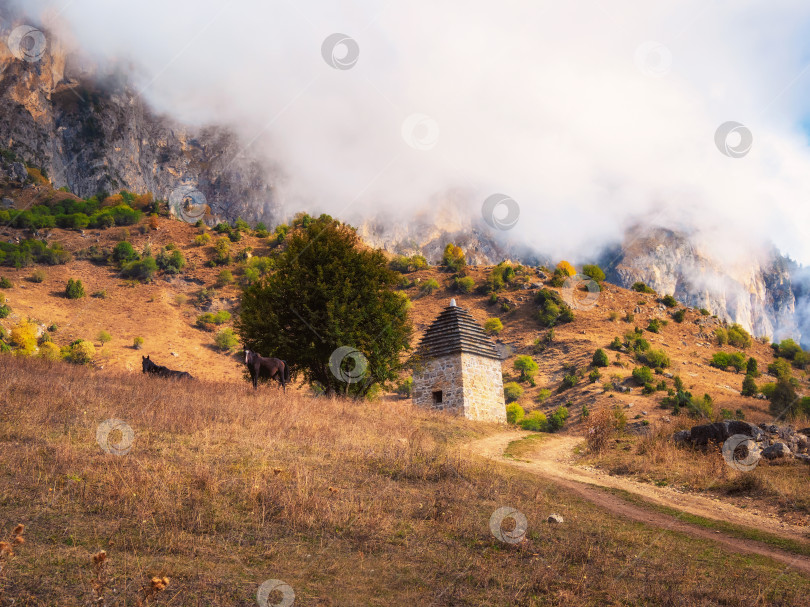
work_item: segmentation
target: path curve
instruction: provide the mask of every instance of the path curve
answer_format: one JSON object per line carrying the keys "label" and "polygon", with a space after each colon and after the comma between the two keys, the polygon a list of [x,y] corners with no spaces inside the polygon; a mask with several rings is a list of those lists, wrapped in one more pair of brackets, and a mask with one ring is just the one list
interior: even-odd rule
{"label": "path curve", "polygon": [[739,538],[682,521],[676,517],[653,511],[633,504],[617,496],[599,489],[600,487],[621,489],[637,495],[651,502],[703,517],[755,528],[790,539],[806,542],[806,528],[780,523],[771,518],[749,512],[741,508],[702,496],[680,492],[668,487],[659,487],[607,474],[592,468],[573,466],[573,450],[583,439],[577,436],[555,435],[546,437],[530,462],[503,457],[509,442],[534,434],[530,432],[505,431],[466,444],[463,448],[473,454],[529,471],[566,487],[585,499],[618,515],[654,526],[717,542],[734,551],[744,553],[755,553],[774,559],[810,575],[810,558],[789,553],[756,541]]}

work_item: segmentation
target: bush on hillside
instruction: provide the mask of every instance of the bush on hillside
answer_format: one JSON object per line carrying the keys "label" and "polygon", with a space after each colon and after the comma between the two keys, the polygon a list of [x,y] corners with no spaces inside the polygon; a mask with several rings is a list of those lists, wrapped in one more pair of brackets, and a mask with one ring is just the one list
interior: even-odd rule
{"label": "bush on hillside", "polygon": [[503,329],[503,325],[500,319],[496,317],[493,317],[486,320],[484,324],[484,330],[487,334],[492,335],[496,335],[500,333]]}
{"label": "bush on hillside", "polygon": [[632,376],[636,383],[640,385],[644,385],[653,381],[653,376],[650,368],[645,366],[634,368],[632,372]]}
{"label": "bush on hillside", "polygon": [[509,382],[504,385],[504,394],[506,402],[509,403],[513,402],[517,400],[521,397],[523,393],[523,389],[520,385],[515,382]]}
{"label": "bush on hillside", "polygon": [[448,243],[443,251],[442,264],[448,271],[458,272],[466,267],[466,261],[464,253],[462,249],[452,243]]}
{"label": "bush on hillside", "polygon": [[523,417],[519,424],[522,429],[537,432],[542,432],[547,430],[547,419],[544,413],[537,411],[532,411]]}
{"label": "bush on hillside", "polygon": [[81,280],[75,280],[71,278],[68,280],[65,291],[65,294],[68,299],[77,299],[81,298],[85,296],[85,291],[83,286]]}
{"label": "bush on hillside", "polygon": [[653,294],[656,292],[651,288],[642,282],[635,282],[632,286],[632,290],[637,292],[644,293]]}
{"label": "bush on hillside", "polygon": [[525,416],[525,411],[517,402],[512,402],[506,406],[506,411],[507,423],[512,424],[518,424]]}
{"label": "bush on hillside", "polygon": [[574,321],[573,310],[563,300],[559,294],[549,289],[542,289],[536,294],[535,299],[539,306],[538,315],[539,322],[544,326],[549,327]]}
{"label": "bush on hillside", "polygon": [[599,348],[594,353],[592,359],[592,365],[595,367],[607,367],[609,364],[609,359],[607,354],[603,349]]}
{"label": "bush on hillside", "polygon": [[739,348],[745,349],[751,346],[753,342],[753,339],[749,333],[740,325],[735,323],[727,329],[728,341],[729,345]]}

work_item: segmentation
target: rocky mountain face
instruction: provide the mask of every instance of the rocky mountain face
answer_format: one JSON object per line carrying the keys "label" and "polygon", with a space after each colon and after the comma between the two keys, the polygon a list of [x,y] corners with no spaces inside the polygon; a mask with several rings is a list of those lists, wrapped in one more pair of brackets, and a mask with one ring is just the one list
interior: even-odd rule
{"label": "rocky mountain face", "polygon": [[739,323],[758,336],[765,335],[775,340],[787,337],[799,338],[801,333],[790,263],[774,249],[764,259],[754,260],[736,267],[725,265],[700,249],[688,235],[661,228],[638,228],[628,231],[624,245],[606,255],[603,261],[610,281],[630,289],[635,282],[643,282],[662,294],[671,294],[680,301],[696,308],[705,308],[722,318]]}
{"label": "rocky mountain face", "polygon": [[[27,161],[45,169],[55,187],[67,186],[74,194],[83,197],[126,189],[140,193],[150,191],[158,198],[166,199],[179,187],[190,186],[202,192],[213,214],[228,219],[242,218],[271,223],[277,215],[274,191],[269,179],[275,168],[243,153],[243,145],[230,130],[216,126],[190,128],[153,112],[119,73],[100,74],[82,65],[76,56],[66,53],[55,36],[47,36],[47,50],[35,61],[20,59],[5,45],[0,45],[0,147],[11,150]],[[4,41],[19,23],[9,19],[6,13],[0,36]]]}

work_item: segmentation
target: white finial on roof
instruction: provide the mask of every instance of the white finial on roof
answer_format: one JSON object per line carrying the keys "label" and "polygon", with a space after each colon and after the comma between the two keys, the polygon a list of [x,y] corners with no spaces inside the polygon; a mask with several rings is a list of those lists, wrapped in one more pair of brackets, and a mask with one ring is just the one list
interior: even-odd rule
{"label": "white finial on roof", "polygon": [[450,303],[450,307],[456,307],[456,302],[455,298],[451,298]]}

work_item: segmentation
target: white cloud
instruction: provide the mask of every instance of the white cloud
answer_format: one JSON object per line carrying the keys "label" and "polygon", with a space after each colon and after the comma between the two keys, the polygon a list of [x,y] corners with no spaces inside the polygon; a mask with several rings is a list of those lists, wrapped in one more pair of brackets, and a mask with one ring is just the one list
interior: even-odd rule
{"label": "white cloud", "polygon": [[[680,0],[651,3],[579,1],[575,3],[452,1],[436,3],[355,3],[182,0],[129,3],[97,0],[69,3],[25,0],[25,10],[57,12],[83,48],[97,58],[135,63],[145,95],[159,109],[196,122],[225,121],[238,125],[245,137],[283,166],[290,179],[283,190],[292,208],[305,204],[346,218],[381,208],[407,216],[448,190],[470,192],[470,218],[479,219],[482,200],[499,191],[519,201],[522,217],[511,233],[555,256],[578,259],[619,236],[628,219],[647,213],[667,225],[699,225],[716,247],[730,258],[748,251],[747,242],[770,239],[801,262],[810,263],[810,154],[799,126],[810,81],[810,70],[802,75],[809,5],[785,0],[770,3]],[[746,124],[755,139],[750,153],[739,160],[723,156],[714,145],[714,129],[730,119]],[[351,70],[334,70],[321,59],[322,40],[336,31],[352,36],[359,44],[360,58]],[[425,151],[408,146],[401,136],[402,121],[417,112],[434,118],[440,131],[435,147]],[[659,42],[671,55],[671,62],[646,64],[665,68],[663,77],[645,75],[638,65],[637,48],[647,41]]]}

